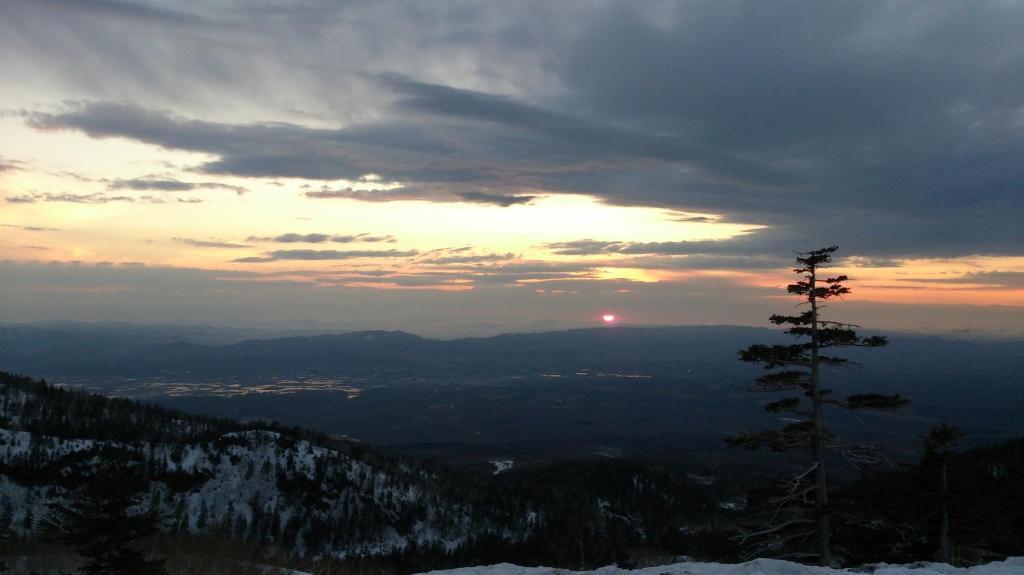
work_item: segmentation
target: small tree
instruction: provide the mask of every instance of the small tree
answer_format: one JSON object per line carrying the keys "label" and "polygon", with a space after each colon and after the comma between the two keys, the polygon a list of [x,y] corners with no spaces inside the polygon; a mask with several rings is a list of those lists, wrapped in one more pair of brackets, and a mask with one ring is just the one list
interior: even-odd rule
{"label": "small tree", "polygon": [[[768,447],[777,452],[799,449],[809,450],[812,466],[796,474],[784,490],[770,501],[769,525],[748,533],[747,537],[759,537],[766,541],[759,549],[765,551],[814,536],[814,554],[821,565],[831,565],[830,540],[830,514],[827,489],[826,452],[836,446],[825,426],[823,407],[829,405],[854,410],[891,410],[905,405],[907,400],[898,395],[863,394],[837,398],[821,386],[822,367],[849,365],[849,360],[822,352],[837,347],[882,347],[888,340],[879,336],[860,337],[855,330],[857,325],[822,319],[823,302],[849,294],[851,290],[842,284],[850,279],[844,275],[821,278],[818,273],[830,264],[832,255],[838,248],[830,247],[797,254],[795,273],[802,275],[801,279],[787,286],[787,292],[799,297],[808,308],[798,315],[771,315],[772,324],[789,326],[784,332],[800,340],[790,345],[753,345],[739,352],[740,360],[763,365],[767,372],[757,379],[753,390],[763,392],[803,392],[770,403],[765,407],[770,413],[787,413],[782,429],[739,433],[727,439],[730,445],[752,448]],[[812,511],[813,518],[806,518],[806,510]]]}
{"label": "small tree", "polygon": [[156,531],[158,519],[154,513],[133,510],[139,503],[146,486],[145,480],[135,467],[123,461],[107,461],[97,469],[95,478],[88,482],[69,505],[59,506],[59,523],[54,523],[60,532],[59,539],[75,547],[80,555],[88,560],[79,572],[90,575],[165,575],[164,561],[148,559],[133,546],[136,542]]}
{"label": "small tree", "polygon": [[950,501],[949,468],[956,446],[964,434],[958,427],[942,423],[931,429],[924,442],[925,454],[923,463],[925,467],[935,471],[939,475],[938,497],[941,522],[939,532],[939,560],[944,563],[949,563],[950,559],[949,539],[950,523]]}

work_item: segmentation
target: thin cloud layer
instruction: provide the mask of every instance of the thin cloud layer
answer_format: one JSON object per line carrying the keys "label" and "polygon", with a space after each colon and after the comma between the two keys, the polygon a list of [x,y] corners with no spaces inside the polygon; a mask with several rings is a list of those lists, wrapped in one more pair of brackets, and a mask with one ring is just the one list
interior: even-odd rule
{"label": "thin cloud layer", "polygon": [[[116,195],[109,195],[101,193],[82,194],[68,193],[34,193],[9,196],[5,198],[6,202],[14,204],[24,204],[42,202],[75,203],[80,204],[105,204],[115,202],[134,202],[138,199],[130,196]],[[146,201],[159,201],[154,198],[146,197],[141,197],[137,200]]]}
{"label": "thin cloud layer", "polygon": [[374,235],[367,233],[363,233],[351,235],[335,235],[319,233],[309,233],[305,234],[290,232],[275,236],[249,236],[246,241],[257,242],[288,243],[323,243],[327,242],[338,243],[394,243],[398,240],[393,235]]}
{"label": "thin cloud layer", "polygon": [[35,232],[43,232],[60,231],[60,229],[51,227],[41,226],[24,225],[8,224],[2,224],[3,227],[14,228],[26,231]]}
{"label": "thin cloud layer", "polygon": [[477,191],[467,191],[465,192],[457,192],[457,195],[462,201],[476,203],[491,204],[503,207],[508,207],[514,205],[530,204],[538,196],[526,195],[509,195],[495,194]]}
{"label": "thin cloud layer", "polygon": [[173,178],[134,178],[132,179],[117,179],[110,182],[108,188],[113,190],[158,191],[188,191],[210,189],[222,189],[232,191],[240,195],[248,191],[242,187],[216,182],[191,182],[183,181]]}
{"label": "thin cloud layer", "polygon": [[174,241],[195,247],[208,248],[238,249],[249,248],[249,245],[222,241],[218,240],[203,240],[188,238],[172,238]]}
{"label": "thin cloud layer", "polygon": [[296,249],[292,250],[276,250],[269,252],[263,256],[258,256],[239,258],[231,261],[238,263],[262,263],[275,261],[292,260],[314,261],[359,259],[366,258],[390,258],[409,257],[417,255],[419,252],[415,250],[325,250]]}

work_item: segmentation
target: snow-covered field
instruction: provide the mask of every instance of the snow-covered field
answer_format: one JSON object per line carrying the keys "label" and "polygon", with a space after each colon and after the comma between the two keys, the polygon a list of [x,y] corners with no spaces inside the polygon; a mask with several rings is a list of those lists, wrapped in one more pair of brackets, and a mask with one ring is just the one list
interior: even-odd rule
{"label": "snow-covered field", "polygon": [[781,560],[760,559],[740,564],[727,564],[686,562],[632,570],[609,567],[584,572],[542,567],[523,567],[505,564],[429,572],[434,575],[640,575],[847,575],[856,573],[878,575],[1024,575],[1024,557],[1015,557],[1007,560],[969,568],[959,568],[937,563],[920,563],[909,565],[889,565],[885,564],[847,569],[836,569],[804,565]]}

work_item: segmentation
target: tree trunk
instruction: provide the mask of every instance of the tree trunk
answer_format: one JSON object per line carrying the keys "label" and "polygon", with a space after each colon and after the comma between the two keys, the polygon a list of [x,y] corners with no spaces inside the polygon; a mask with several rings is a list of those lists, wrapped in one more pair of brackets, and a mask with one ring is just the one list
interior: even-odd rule
{"label": "tree trunk", "polygon": [[949,532],[948,488],[947,476],[948,464],[948,455],[943,459],[942,476],[942,522],[940,532],[940,561],[944,563],[949,563],[949,542],[948,538]]}
{"label": "tree trunk", "polygon": [[828,509],[827,483],[826,479],[824,433],[822,421],[822,406],[820,384],[820,372],[818,362],[819,341],[818,336],[818,310],[816,298],[816,266],[812,264],[809,268],[809,299],[812,313],[811,356],[811,396],[813,408],[812,412],[814,433],[813,438],[813,456],[816,467],[815,476],[816,551],[820,565],[827,566],[831,565],[830,544],[830,525]]}

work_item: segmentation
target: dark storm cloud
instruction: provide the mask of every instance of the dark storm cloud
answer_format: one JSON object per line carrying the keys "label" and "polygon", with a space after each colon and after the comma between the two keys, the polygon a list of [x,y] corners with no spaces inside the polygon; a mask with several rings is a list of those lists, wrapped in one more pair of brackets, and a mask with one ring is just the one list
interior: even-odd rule
{"label": "dark storm cloud", "polygon": [[[546,154],[554,154],[565,161],[628,160],[657,160],[680,163],[705,172],[715,177],[764,185],[794,183],[793,179],[765,165],[759,165],[681,138],[676,135],[623,128],[607,122],[592,120],[573,114],[520,103],[506,97],[426,83],[391,76],[384,79],[384,83],[405,97],[398,100],[398,106],[422,113],[472,120],[501,128],[488,134],[480,130],[483,142],[496,151],[513,156],[527,156],[539,161]],[[510,134],[507,129],[517,130]]]}
{"label": "dark storm cloud", "polygon": [[[213,40],[197,31],[170,56],[97,27],[76,29],[74,48],[93,56],[92,65],[130,94],[152,94],[131,104],[95,101],[27,117],[37,129],[72,129],[97,137],[121,137],[215,156],[195,169],[208,174],[354,181],[371,172],[404,186],[389,190],[324,189],[305,193],[310,198],[459,201],[479,192],[513,198],[528,194],[585,193],[614,204],[659,206],[771,226],[742,248],[779,254],[838,242],[851,255],[887,258],[984,254],[1021,255],[1024,202],[1024,58],[1018,33],[1024,26],[1024,7],[1021,3],[928,1],[855,3],[741,2],[500,4],[489,8],[460,4],[345,6],[314,4],[300,9],[207,9],[242,26],[221,28]],[[221,121],[221,98],[243,110],[277,95],[311,109],[309,124]],[[219,106],[176,113],[155,111],[196,94],[214,94]],[[137,17],[180,31],[186,15],[147,13]],[[98,101],[112,96],[70,72]],[[351,67],[339,66],[334,56],[342,47],[353,55]],[[85,3],[96,13],[114,3]],[[25,40],[10,41],[27,55]],[[372,43],[383,33],[393,41]],[[55,62],[60,53],[41,51]]]}
{"label": "dark storm cloud", "polygon": [[[473,184],[486,183],[524,187],[534,180],[543,182],[578,164],[600,161],[616,164],[649,161],[681,163],[716,181],[743,181],[755,187],[793,182],[790,178],[770,168],[684,142],[674,135],[655,135],[632,131],[542,108],[516,103],[506,97],[391,77],[382,82],[407,97],[398,100],[397,108],[435,117],[430,132],[424,132],[415,122],[374,124],[340,129],[314,129],[292,124],[270,123],[235,125],[194,120],[116,102],[81,102],[60,113],[28,113],[29,124],[40,130],[76,129],[94,137],[124,137],[175,149],[214,153],[221,157],[199,167],[205,173],[258,177],[292,177],[312,179],[357,179],[367,173],[383,173],[389,177],[423,183]],[[377,200],[401,199],[409,190],[363,190],[346,188],[305,193],[308,197]],[[528,196],[502,198],[470,189],[453,193],[466,200],[500,204],[529,202]],[[498,160],[523,160],[538,165],[514,168]],[[455,150],[447,142],[462,139],[463,145]],[[446,165],[437,163],[437,156],[448,159]]]}
{"label": "dark storm cloud", "polygon": [[[653,201],[689,196],[694,205],[720,210],[736,200],[743,211],[770,215],[772,223],[794,225],[801,218],[813,234],[841,238],[842,243],[864,245],[872,252],[965,253],[975,250],[1020,254],[1009,219],[1021,217],[1023,164],[1011,160],[1024,150],[1020,119],[1024,81],[1024,55],[1016,39],[1024,18],[1024,6],[984,1],[967,10],[955,3],[939,2],[854,4],[744,3],[717,2],[691,5],[677,12],[674,25],[662,26],[620,6],[596,18],[561,69],[568,88],[567,102],[640,125],[660,121],[667,129],[688,130],[707,143],[764,163],[782,166],[806,184],[799,189],[751,196],[743,190],[678,190],[670,177],[648,183],[642,195]],[[605,192],[626,202],[636,200],[626,176]]]}

